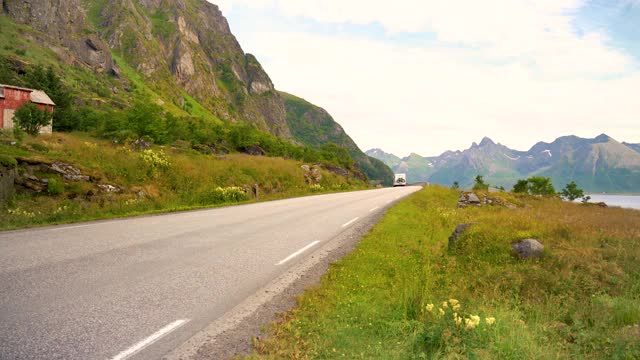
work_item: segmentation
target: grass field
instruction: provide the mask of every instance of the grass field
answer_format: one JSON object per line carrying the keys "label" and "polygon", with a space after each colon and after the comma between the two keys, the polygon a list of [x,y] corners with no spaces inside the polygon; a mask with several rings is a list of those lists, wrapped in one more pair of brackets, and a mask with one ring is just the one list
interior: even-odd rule
{"label": "grass field", "polygon": [[[202,208],[245,202],[272,200],[318,193],[364,189],[369,186],[362,181],[351,178],[347,179],[325,170],[321,170],[322,178],[319,185],[311,186],[305,182],[304,172],[301,168],[302,162],[273,157],[247,155],[243,154],[209,155],[199,153],[186,144],[162,147],[155,146],[147,150],[136,150],[132,147],[97,139],[81,133],[71,134],[57,133],[35,137],[28,137],[18,146],[0,144],[0,154],[4,157],[19,157],[46,162],[62,161],[73,165],[92,178],[91,182],[65,180],[58,175],[45,173],[35,173],[38,178],[48,178],[50,182],[46,190],[38,194],[19,193],[11,200],[0,206],[0,230],[20,228],[38,225],[54,224],[162,212]],[[115,186],[123,190],[116,193],[106,193],[98,188],[98,184]],[[255,199],[249,189],[257,183],[259,187],[259,198]]]}
{"label": "grass field", "polygon": [[[456,209],[458,192],[438,187],[429,187],[392,208],[350,255],[333,264],[319,286],[309,289],[298,297],[298,306],[269,327],[267,337],[255,342],[255,353],[249,359],[267,358],[420,359],[640,359],[640,211],[572,204],[553,199],[499,195],[519,208],[492,207]],[[545,245],[545,255],[538,260],[520,260],[512,255],[510,243],[530,237],[538,239]],[[459,238],[455,249],[447,249],[447,239],[458,223],[475,223]]]}

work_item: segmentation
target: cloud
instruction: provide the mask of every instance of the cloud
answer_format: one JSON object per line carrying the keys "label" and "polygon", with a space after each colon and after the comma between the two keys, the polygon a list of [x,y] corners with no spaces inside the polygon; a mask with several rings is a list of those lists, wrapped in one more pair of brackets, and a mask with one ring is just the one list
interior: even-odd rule
{"label": "cloud", "polygon": [[640,86],[640,74],[632,58],[608,46],[608,35],[601,30],[578,35],[572,27],[573,13],[581,4],[577,1],[513,1],[491,0],[480,2],[449,1],[445,2],[407,1],[385,2],[371,1],[229,0],[229,9],[236,5],[259,10],[279,11],[286,18],[298,16],[324,23],[380,24],[390,33],[431,31],[436,34],[437,43],[422,46],[388,42],[384,39],[366,38],[354,34],[322,35],[297,29],[243,29],[239,35],[244,48],[258,56],[278,88],[300,96],[327,109],[363,149],[377,146],[404,156],[411,151],[433,156],[447,149],[463,148],[487,135],[511,147],[525,149],[538,140],[551,140],[560,135],[573,134],[590,137],[604,132],[620,140],[639,141],[640,133],[634,115],[640,114],[640,105],[632,96]]}

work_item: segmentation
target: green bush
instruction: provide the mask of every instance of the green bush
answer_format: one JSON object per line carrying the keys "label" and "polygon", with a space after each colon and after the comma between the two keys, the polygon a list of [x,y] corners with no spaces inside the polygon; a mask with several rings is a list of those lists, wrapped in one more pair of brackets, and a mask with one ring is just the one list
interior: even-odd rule
{"label": "green bush", "polygon": [[58,195],[63,193],[64,191],[64,184],[61,180],[54,178],[50,178],[48,182],[47,191],[49,195]]}
{"label": "green bush", "polygon": [[516,193],[527,193],[531,195],[551,196],[556,194],[555,189],[552,183],[550,178],[542,177],[538,176],[534,176],[525,180],[521,179],[514,185],[512,191]]}
{"label": "green bush", "polygon": [[37,136],[39,133],[41,128],[50,124],[51,125],[52,113],[46,110],[39,109],[37,105],[33,103],[26,103],[16,111],[14,116],[16,123],[16,125],[27,133],[33,136]]}
{"label": "green bush", "polygon": [[6,155],[0,154],[0,164],[1,166],[10,167],[15,167],[17,166],[17,162],[15,158]]}
{"label": "green bush", "polygon": [[36,151],[41,152],[48,152],[49,150],[49,148],[43,145],[36,143],[33,143],[29,144],[29,146]]}
{"label": "green bush", "polygon": [[475,183],[473,187],[473,190],[488,190],[489,186],[489,185],[485,183],[482,175],[477,175],[475,179]]}
{"label": "green bush", "polygon": [[568,184],[566,186],[560,193],[562,197],[570,201],[573,201],[579,198],[584,198],[584,191],[578,187],[574,180]]}

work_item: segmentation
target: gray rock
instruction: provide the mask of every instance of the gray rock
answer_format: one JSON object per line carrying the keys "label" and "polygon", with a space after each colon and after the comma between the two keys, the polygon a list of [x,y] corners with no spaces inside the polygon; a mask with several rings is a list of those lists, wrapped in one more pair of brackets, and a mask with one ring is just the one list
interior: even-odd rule
{"label": "gray rock", "polygon": [[13,196],[15,192],[14,182],[16,177],[17,172],[15,167],[8,167],[0,166],[0,204],[4,203],[7,200]]}
{"label": "gray rock", "polygon": [[481,202],[477,195],[474,193],[469,193],[467,196],[469,205],[470,204],[481,204]]}
{"label": "gray rock", "polygon": [[466,223],[462,224],[458,224],[451,236],[449,237],[448,242],[448,246],[449,250],[453,249],[455,247],[455,243],[458,237],[464,233],[473,223]]}
{"label": "gray rock", "polygon": [[122,191],[119,187],[108,184],[101,184],[97,185],[103,192],[110,193],[118,193]]}
{"label": "gray rock", "polygon": [[50,167],[52,171],[58,173],[68,180],[75,181],[90,181],[90,177],[86,175],[83,175],[79,169],[69,164],[61,162],[54,162]]}
{"label": "gray rock", "polygon": [[538,240],[534,239],[525,239],[511,245],[513,249],[521,259],[537,258],[541,257],[544,252],[544,247]]}

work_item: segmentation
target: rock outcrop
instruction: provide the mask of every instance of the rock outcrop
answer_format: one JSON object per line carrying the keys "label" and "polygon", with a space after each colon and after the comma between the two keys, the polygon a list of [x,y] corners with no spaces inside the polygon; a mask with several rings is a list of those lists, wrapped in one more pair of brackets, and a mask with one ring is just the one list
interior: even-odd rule
{"label": "rock outcrop", "polygon": [[544,247],[538,240],[534,239],[525,239],[511,245],[512,249],[513,249],[519,258],[523,259],[538,258],[542,256],[544,252]]}
{"label": "rock outcrop", "polygon": [[118,71],[113,62],[108,45],[94,33],[87,34],[88,22],[84,11],[80,11],[82,4],[79,0],[24,0],[20,1],[3,1],[1,11],[18,23],[29,25],[45,34],[47,39],[37,39],[42,44],[57,52],[61,51],[59,44],[74,56],[69,57],[63,56],[61,57],[84,64],[100,72],[117,75]]}

